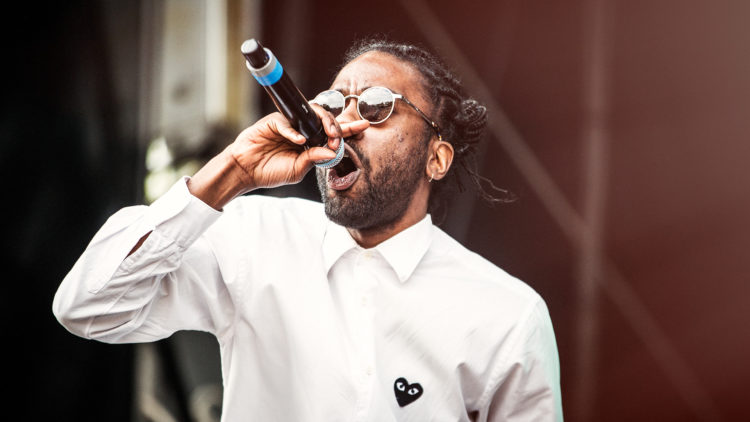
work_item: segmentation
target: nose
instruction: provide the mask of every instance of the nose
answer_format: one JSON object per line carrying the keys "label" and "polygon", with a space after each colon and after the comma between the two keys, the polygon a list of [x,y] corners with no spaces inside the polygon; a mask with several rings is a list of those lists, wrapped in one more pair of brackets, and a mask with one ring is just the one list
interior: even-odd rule
{"label": "nose", "polygon": [[353,98],[345,98],[345,104],[344,108],[337,118],[341,122],[352,122],[360,119],[359,115],[357,111],[357,98]]}
{"label": "nose", "polygon": [[[345,105],[343,111],[335,118],[341,123],[349,123],[354,121],[361,120],[361,118],[357,110],[357,105],[358,98],[354,97],[345,98]],[[362,139],[366,130],[364,130],[345,138],[347,142],[357,141]]]}

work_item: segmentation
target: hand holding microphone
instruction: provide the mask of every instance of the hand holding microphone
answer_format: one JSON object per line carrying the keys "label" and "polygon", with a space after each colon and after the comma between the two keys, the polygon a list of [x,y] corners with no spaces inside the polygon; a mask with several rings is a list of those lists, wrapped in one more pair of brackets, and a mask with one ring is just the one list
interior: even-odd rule
{"label": "hand holding microphone", "polygon": [[[246,64],[256,80],[263,87],[274,103],[279,112],[288,120],[292,127],[306,138],[305,148],[326,146],[328,137],[323,127],[321,120],[293,82],[290,76],[284,70],[281,64],[269,49],[265,48],[254,39],[248,39],[241,45],[241,51],[246,60]],[[334,159],[314,163],[318,168],[331,168],[340,162],[344,154],[344,142],[341,138]]]}
{"label": "hand holding microphone", "polygon": [[[219,210],[235,197],[258,188],[268,188],[300,182],[313,165],[323,168],[333,167],[344,157],[344,138],[356,135],[369,127],[369,121],[361,120],[339,124],[332,115],[320,109],[319,115],[302,95],[268,49],[263,49],[255,40],[248,40],[243,45],[242,51],[254,76],[270,95],[279,111],[266,116],[241,132],[234,142],[197,172],[188,182],[190,192],[205,203]],[[305,148],[302,152],[300,146]]]}

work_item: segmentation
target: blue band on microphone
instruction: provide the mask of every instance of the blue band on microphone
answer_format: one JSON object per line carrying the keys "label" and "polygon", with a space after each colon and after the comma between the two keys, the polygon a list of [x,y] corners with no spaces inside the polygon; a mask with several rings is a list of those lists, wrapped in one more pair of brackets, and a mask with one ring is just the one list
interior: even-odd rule
{"label": "blue band on microphone", "polygon": [[283,68],[280,62],[274,59],[275,63],[274,68],[267,74],[259,77],[257,73],[253,72],[254,77],[261,86],[267,86],[272,85],[279,81],[283,74]]}

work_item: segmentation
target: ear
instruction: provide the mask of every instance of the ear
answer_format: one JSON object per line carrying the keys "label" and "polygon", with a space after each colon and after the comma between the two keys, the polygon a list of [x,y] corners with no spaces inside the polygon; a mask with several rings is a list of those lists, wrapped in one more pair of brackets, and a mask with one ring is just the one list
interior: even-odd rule
{"label": "ear", "polygon": [[445,177],[451,166],[454,154],[453,146],[447,142],[433,138],[433,140],[429,146],[429,152],[425,170],[428,180],[440,180]]}

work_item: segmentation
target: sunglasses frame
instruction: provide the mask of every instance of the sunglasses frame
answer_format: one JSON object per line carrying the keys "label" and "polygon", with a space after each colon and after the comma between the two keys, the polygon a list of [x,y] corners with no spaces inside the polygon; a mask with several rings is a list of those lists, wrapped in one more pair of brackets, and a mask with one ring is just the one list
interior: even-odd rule
{"label": "sunglasses frame", "polygon": [[[343,100],[342,113],[346,106],[347,100],[351,98],[356,99],[357,103],[356,107],[357,113],[361,119],[368,120],[372,124],[379,124],[384,122],[392,115],[395,108],[396,100],[401,100],[410,106],[419,113],[422,118],[430,125],[437,134],[438,140],[442,141],[442,137],[438,125],[415,105],[402,95],[392,92],[389,88],[380,86],[374,86],[366,89],[359,95],[352,94],[346,95],[336,90],[327,90],[320,93],[310,102],[318,104],[315,100],[321,95],[329,93],[334,93],[339,95]],[[390,109],[386,117],[378,121],[374,122],[364,118],[361,113],[359,107],[360,104],[359,99],[369,91],[375,89],[384,90],[390,94],[393,99],[391,103]]]}

